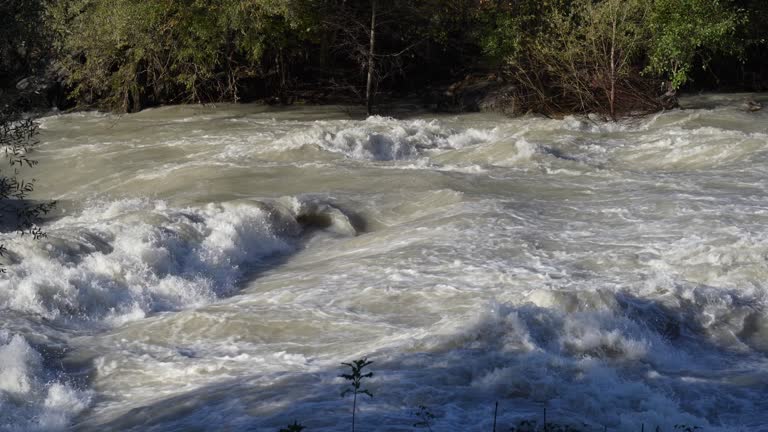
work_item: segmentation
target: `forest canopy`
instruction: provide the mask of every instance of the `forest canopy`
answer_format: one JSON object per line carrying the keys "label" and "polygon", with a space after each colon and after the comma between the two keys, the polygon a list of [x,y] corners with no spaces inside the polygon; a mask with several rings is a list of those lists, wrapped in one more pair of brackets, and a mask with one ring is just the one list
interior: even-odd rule
{"label": "forest canopy", "polygon": [[610,116],[661,109],[673,103],[678,90],[697,88],[761,91],[768,82],[767,52],[768,2],[757,0],[52,0],[1,0],[0,5],[0,87],[11,88],[30,75],[58,82],[64,105],[133,112],[149,106],[168,103],[267,100],[276,102],[340,100],[363,101],[367,92],[407,95],[422,94],[474,74],[491,76],[507,85],[510,100],[518,111],[559,112],[599,112]]}

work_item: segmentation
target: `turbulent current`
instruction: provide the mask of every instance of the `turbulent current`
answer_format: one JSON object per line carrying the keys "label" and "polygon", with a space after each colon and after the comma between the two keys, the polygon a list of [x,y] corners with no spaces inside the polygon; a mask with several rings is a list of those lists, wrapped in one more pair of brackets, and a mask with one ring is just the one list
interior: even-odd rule
{"label": "turbulent current", "polygon": [[352,119],[349,109],[334,107],[268,108],[250,105],[163,107],[125,116],[79,113],[42,117],[36,199],[58,199],[58,210],[44,223],[47,239],[3,233],[0,242],[9,249],[0,278],[0,431],[276,431],[297,419],[311,431],[349,431],[352,397],[342,398],[341,363],[368,356],[374,375],[363,384],[375,396],[358,398],[358,431],[417,431],[415,409],[424,405],[433,415],[433,431],[490,431],[497,400],[499,431],[530,418],[541,422],[545,406],[549,421],[603,431],[672,430],[677,423],[703,427],[705,431],[768,431],[768,112],[745,113],[739,107],[742,95],[689,97],[681,109],[612,124],[578,116],[557,120],[531,116],[513,119],[488,114],[442,115],[412,113]]}

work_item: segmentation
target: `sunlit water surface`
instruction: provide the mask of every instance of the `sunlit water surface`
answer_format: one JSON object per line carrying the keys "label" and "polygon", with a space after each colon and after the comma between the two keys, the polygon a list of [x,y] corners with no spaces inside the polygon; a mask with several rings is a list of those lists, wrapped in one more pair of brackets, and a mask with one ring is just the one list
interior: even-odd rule
{"label": "sunlit water surface", "polygon": [[37,199],[59,199],[59,211],[46,226],[48,237],[40,241],[5,233],[0,240],[11,250],[0,284],[0,430],[19,431],[274,431],[297,419],[312,431],[349,431],[351,400],[341,398],[340,362],[368,356],[375,375],[366,383],[375,398],[362,397],[357,418],[359,431],[415,430],[414,408],[424,404],[435,414],[434,431],[487,431],[492,427],[494,402],[499,401],[498,423],[503,430],[523,419],[540,419],[545,405],[549,420],[629,431],[686,423],[714,431],[768,431],[768,112],[741,112],[743,95],[689,97],[686,108],[613,124],[573,117],[557,120],[532,117],[512,119],[486,114],[435,117],[431,114],[351,119],[348,109],[333,107],[268,108],[249,105],[164,107],[126,116],[81,113],[43,117]]}

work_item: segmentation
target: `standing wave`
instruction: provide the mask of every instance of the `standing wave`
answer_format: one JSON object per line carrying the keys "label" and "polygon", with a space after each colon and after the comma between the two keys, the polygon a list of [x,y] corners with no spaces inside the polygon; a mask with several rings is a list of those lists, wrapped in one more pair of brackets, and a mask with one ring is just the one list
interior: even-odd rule
{"label": "standing wave", "polygon": [[208,303],[219,297],[232,294],[247,268],[273,255],[290,252],[295,246],[293,239],[300,231],[300,225],[286,211],[254,201],[230,202],[195,208],[174,208],[161,201],[125,200],[88,207],[81,215],[62,218],[48,228],[48,238],[41,241],[26,238],[5,240],[12,252],[6,274],[0,282],[0,307],[53,320],[102,321],[114,325],[144,317],[154,312],[173,310]]}
{"label": "standing wave", "polygon": [[314,145],[326,151],[340,154],[349,159],[383,161],[415,159],[428,150],[443,149],[456,149],[488,142],[493,138],[493,130],[467,129],[455,129],[447,127],[436,120],[397,120],[392,118],[377,116],[372,116],[364,121],[328,122],[317,122],[310,129],[291,134],[279,140],[276,144],[282,147],[293,148]]}

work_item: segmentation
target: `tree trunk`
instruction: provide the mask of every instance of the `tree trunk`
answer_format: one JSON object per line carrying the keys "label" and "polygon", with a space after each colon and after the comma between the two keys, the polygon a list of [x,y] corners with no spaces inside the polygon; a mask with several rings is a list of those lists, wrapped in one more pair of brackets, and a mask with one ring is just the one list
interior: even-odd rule
{"label": "tree trunk", "polygon": [[376,14],[376,6],[377,0],[371,0],[371,16],[370,39],[368,58],[368,68],[366,90],[366,99],[367,113],[370,117],[372,113],[373,103],[373,94],[372,90],[373,84],[374,62],[375,46],[375,36]]}
{"label": "tree trunk", "polygon": [[616,69],[615,53],[616,49],[616,36],[617,26],[616,17],[614,15],[612,25],[611,47],[610,58],[610,97],[609,95],[610,113],[611,119],[615,121],[616,117],[615,105]]}
{"label": "tree trunk", "polygon": [[283,48],[279,48],[276,57],[276,61],[278,73],[278,78],[279,82],[278,87],[278,98],[281,104],[287,104],[287,77],[286,79],[287,73],[284,55]]}

